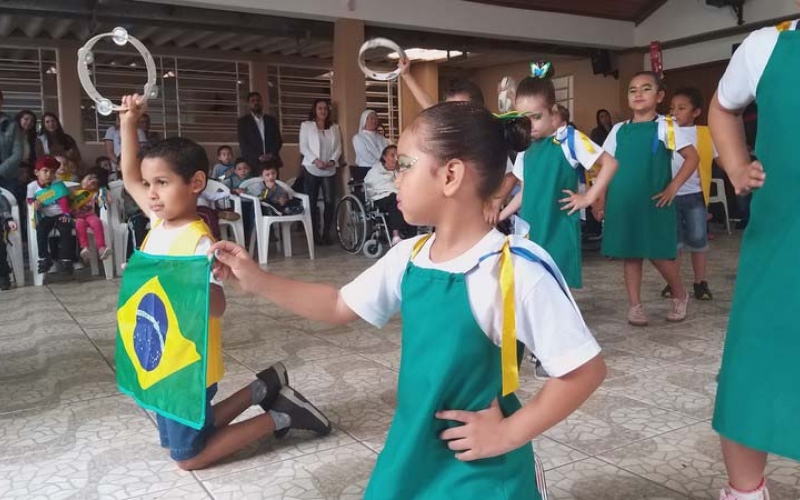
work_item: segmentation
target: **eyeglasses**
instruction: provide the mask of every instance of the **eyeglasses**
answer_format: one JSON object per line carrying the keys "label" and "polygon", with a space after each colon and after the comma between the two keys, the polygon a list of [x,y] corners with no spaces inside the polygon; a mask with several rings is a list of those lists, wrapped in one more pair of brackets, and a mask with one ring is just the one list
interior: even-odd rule
{"label": "eyeglasses", "polygon": [[397,161],[396,174],[400,174],[408,170],[414,166],[418,162],[419,158],[414,158],[403,155],[399,155]]}

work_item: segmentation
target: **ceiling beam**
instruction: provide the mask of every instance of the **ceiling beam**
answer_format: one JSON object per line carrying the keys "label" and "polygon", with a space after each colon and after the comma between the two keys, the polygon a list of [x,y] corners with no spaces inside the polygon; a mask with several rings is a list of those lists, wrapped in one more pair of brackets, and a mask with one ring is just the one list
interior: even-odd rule
{"label": "ceiling beam", "polygon": [[138,27],[137,25],[132,31],[135,37],[141,40],[149,39],[154,34],[159,31],[159,27],[153,26],[144,26]]}
{"label": "ceiling beam", "polygon": [[303,57],[310,57],[317,56],[320,54],[331,51],[332,42],[328,41],[321,41],[319,42],[315,42],[300,50],[300,55]]}
{"label": "ceiling beam", "polygon": [[267,54],[281,52],[289,48],[298,46],[298,40],[289,38],[286,38],[273,44],[261,47],[261,52]]}
{"label": "ceiling beam", "polygon": [[34,17],[26,20],[27,21],[22,27],[22,31],[30,38],[35,38],[43,31],[45,19],[42,17]]}
{"label": "ceiling beam", "polygon": [[182,29],[161,29],[157,34],[153,35],[150,39],[152,43],[158,46],[161,46],[179,37],[186,32]]}
{"label": "ceiling beam", "polygon": [[72,26],[74,21],[70,19],[60,19],[62,20],[55,21],[52,26],[48,31],[53,38],[58,40],[64,37],[69,31]]}
{"label": "ceiling beam", "polygon": [[262,37],[261,40],[242,46],[241,50],[245,52],[249,52],[253,51],[258,50],[265,46],[268,46],[277,42],[284,40],[283,38],[267,37]]}
{"label": "ceiling beam", "polygon": [[220,45],[220,49],[225,50],[230,50],[235,48],[240,47],[244,44],[248,44],[263,38],[261,35],[246,35],[244,36],[239,36],[225,43]]}
{"label": "ceiling beam", "polygon": [[179,47],[186,47],[190,45],[194,44],[204,38],[211,35],[212,33],[205,31],[197,31],[185,34],[175,40],[175,45]]}
{"label": "ceiling beam", "polygon": [[10,15],[2,15],[0,18],[0,36],[5,37],[9,36],[13,31],[15,27],[14,24],[14,17]]}
{"label": "ceiling beam", "polygon": [[237,33],[226,32],[228,33],[219,33],[209,36],[204,40],[196,45],[202,49],[206,49],[212,47],[230,39],[239,36]]}
{"label": "ceiling beam", "polygon": [[665,4],[668,0],[652,0],[646,7],[643,11],[639,13],[639,14],[635,20],[635,25],[637,26],[643,22]]}

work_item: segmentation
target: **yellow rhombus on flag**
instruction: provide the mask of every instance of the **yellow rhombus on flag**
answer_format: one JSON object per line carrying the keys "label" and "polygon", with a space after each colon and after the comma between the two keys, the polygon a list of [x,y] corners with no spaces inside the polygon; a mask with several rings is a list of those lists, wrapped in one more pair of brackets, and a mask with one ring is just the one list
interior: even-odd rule
{"label": "yellow rhombus on flag", "polygon": [[[170,300],[156,276],[150,279],[133,294],[118,311],[118,325],[120,338],[136,373],[139,384],[144,390],[192,364],[201,360],[195,344],[184,337]],[[136,337],[148,334],[148,338]]]}

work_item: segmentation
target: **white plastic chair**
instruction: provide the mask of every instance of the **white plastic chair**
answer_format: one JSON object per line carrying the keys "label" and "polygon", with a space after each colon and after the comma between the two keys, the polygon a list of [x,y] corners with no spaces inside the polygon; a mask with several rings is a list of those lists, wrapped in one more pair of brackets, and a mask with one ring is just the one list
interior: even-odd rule
{"label": "white plastic chair", "polygon": [[[232,240],[237,244],[243,247],[246,246],[241,199],[238,195],[232,194],[229,187],[217,180],[209,179],[205,191],[209,193],[216,193],[222,191],[228,194],[230,200],[233,204],[233,211],[239,215],[239,219],[235,221],[231,221],[222,219],[219,220],[220,232],[225,231],[226,239]],[[214,202],[214,208],[220,208],[224,201]]]}
{"label": "white plastic chair", "polygon": [[716,203],[721,203],[723,206],[725,217],[725,221],[727,233],[731,235],[730,219],[724,181],[721,179],[712,179],[712,186],[714,186],[716,193],[715,195],[710,195],[708,205]]}
{"label": "white plastic chair", "polygon": [[19,228],[8,235],[8,240],[10,244],[7,249],[8,259],[11,266],[17,287],[24,287],[25,275],[25,271],[21,233],[22,223],[17,202],[13,194],[5,189],[0,188],[0,194],[6,198],[11,207],[12,218]]}
{"label": "white plastic chair", "polygon": [[[270,229],[273,224],[281,224],[280,240],[282,244],[285,257],[292,257],[291,227],[293,223],[298,222],[303,224],[305,231],[311,260],[315,259],[315,251],[309,197],[304,194],[294,192],[289,185],[277,179],[277,184],[283,188],[292,197],[302,200],[304,213],[296,215],[273,215],[265,212],[258,197],[246,194],[240,196],[253,202],[255,218],[255,232],[254,236],[257,240],[259,255],[259,263],[267,265]],[[239,188],[246,189],[263,181],[259,177],[245,181]],[[252,255],[255,240],[251,237],[250,251]]]}
{"label": "white plastic chair", "polygon": [[[35,226],[35,219],[36,213],[32,204],[28,204],[28,211],[29,215],[27,220],[28,228],[28,242],[29,264],[33,277],[34,286],[42,286],[44,283],[44,274],[38,272],[38,262],[39,258],[38,245]],[[99,266],[96,242],[94,236],[93,230],[88,228],[89,242],[90,268],[93,276],[99,275]],[[110,257],[103,261],[104,272],[107,280],[113,279],[114,275],[114,266],[113,259]],[[105,207],[101,207],[100,214],[100,219],[102,223],[105,234],[111,236],[109,229],[109,212]],[[68,188],[73,188],[79,185],[77,182],[64,182]],[[109,237],[106,241],[107,246],[113,250],[113,238]]]}

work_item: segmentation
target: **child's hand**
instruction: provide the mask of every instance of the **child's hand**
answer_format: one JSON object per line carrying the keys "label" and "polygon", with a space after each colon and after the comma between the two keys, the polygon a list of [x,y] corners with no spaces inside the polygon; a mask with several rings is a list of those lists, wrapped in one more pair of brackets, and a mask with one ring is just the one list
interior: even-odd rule
{"label": "child's hand", "polygon": [[499,406],[498,400],[495,398],[488,409],[476,412],[454,410],[437,412],[435,416],[439,419],[461,422],[465,425],[448,429],[440,434],[440,438],[448,442],[448,446],[451,450],[459,452],[454,456],[460,461],[470,461],[498,456],[514,449],[505,444],[508,440],[502,438],[505,419]]}
{"label": "child's hand", "polygon": [[138,119],[147,111],[146,99],[138,94],[134,94],[132,95],[124,95],[121,102],[122,108],[119,112],[120,120],[120,125],[126,124],[138,126]]}
{"label": "child's hand", "polygon": [[754,161],[746,165],[733,170],[737,174],[729,177],[737,195],[745,195],[750,193],[754,190],[761,188],[764,184],[766,175],[762,165],[759,161]]}
{"label": "child's hand", "polygon": [[605,216],[605,200],[599,200],[592,205],[592,212],[594,216],[597,221],[603,221]]}
{"label": "child's hand", "polygon": [[407,58],[403,58],[398,61],[398,68],[400,71],[400,75],[405,75],[409,73],[411,65],[410,60]]}
{"label": "child's hand", "polygon": [[72,221],[72,219],[71,215],[67,214],[65,214],[60,217],[60,221],[66,223],[68,223]]}
{"label": "child's hand", "polygon": [[591,206],[596,201],[586,194],[576,193],[570,190],[561,191],[569,196],[558,201],[564,205],[560,208],[563,211],[569,210],[568,215],[571,215],[580,210]]}
{"label": "child's hand", "polygon": [[222,280],[228,280],[235,279],[239,284],[243,291],[250,293],[254,293],[258,287],[258,284],[261,279],[262,273],[257,263],[253,261],[247,251],[243,248],[229,241],[220,241],[211,246],[209,251],[209,255],[213,253],[217,259],[213,266],[212,272],[217,279]]}
{"label": "child's hand", "polygon": [[9,230],[12,231],[12,232],[17,230],[18,228],[18,227],[15,221],[11,220],[8,224]]}
{"label": "child's hand", "polygon": [[245,190],[238,188],[231,190],[232,193],[239,195],[245,192],[243,191]]}
{"label": "child's hand", "polygon": [[277,203],[281,206],[285,206],[288,201],[288,200],[285,196],[281,196],[283,197],[278,198]]}
{"label": "child's hand", "polygon": [[42,205],[42,204],[39,200],[35,200],[33,203],[34,209],[38,211],[39,210],[41,209]]}
{"label": "child's hand", "polygon": [[664,191],[657,194],[650,199],[657,200],[656,206],[660,208],[671,205],[675,198],[677,194],[679,187],[673,182],[671,182]]}
{"label": "child's hand", "polygon": [[489,225],[493,226],[497,225],[500,219],[500,213],[503,202],[503,198],[492,198],[489,202],[485,204],[484,209],[484,216],[486,221]]}

